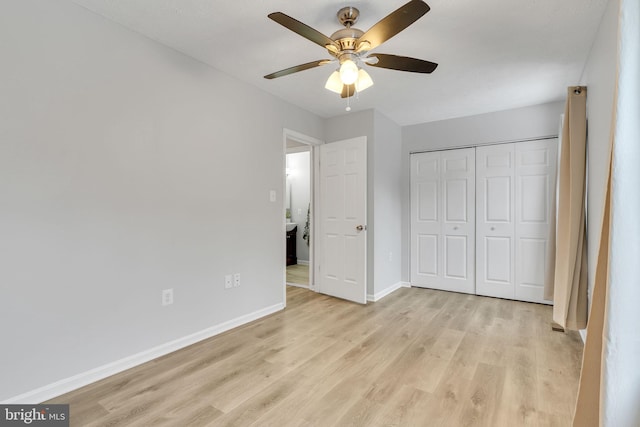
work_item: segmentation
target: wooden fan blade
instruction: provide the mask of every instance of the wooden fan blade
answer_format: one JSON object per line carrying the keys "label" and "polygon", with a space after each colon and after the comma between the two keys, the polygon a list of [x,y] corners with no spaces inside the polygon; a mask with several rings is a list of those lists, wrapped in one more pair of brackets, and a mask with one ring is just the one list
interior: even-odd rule
{"label": "wooden fan blade", "polygon": [[294,32],[319,45],[323,47],[327,45],[332,45],[339,49],[339,45],[334,41],[328,37],[311,27],[281,12],[275,12],[268,15],[269,18]]}
{"label": "wooden fan blade", "polygon": [[352,85],[343,85],[342,93],[341,94],[341,98],[344,98],[353,96],[355,92],[355,84],[350,84]]}
{"label": "wooden fan blade", "polygon": [[373,49],[394,36],[409,26],[429,11],[430,7],[422,0],[412,0],[382,19],[362,35],[358,40],[359,44],[364,41],[368,42],[371,46],[367,46],[366,50]]}
{"label": "wooden fan blade", "polygon": [[372,57],[376,57],[379,61],[376,63],[366,63],[371,66],[402,71],[421,73],[431,73],[437,68],[438,64],[432,62],[419,59],[401,56],[386,54],[380,54],[376,53],[369,56]]}
{"label": "wooden fan blade", "polygon": [[264,78],[268,79],[272,79],[283,76],[313,68],[333,62],[329,60],[319,60],[287,68],[264,76]]}

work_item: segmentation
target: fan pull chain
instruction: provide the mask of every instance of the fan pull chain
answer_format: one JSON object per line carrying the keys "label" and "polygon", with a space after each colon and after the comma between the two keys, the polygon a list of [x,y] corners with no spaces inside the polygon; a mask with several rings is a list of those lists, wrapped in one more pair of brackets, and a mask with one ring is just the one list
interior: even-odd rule
{"label": "fan pull chain", "polygon": [[347,112],[351,111],[350,102],[350,93],[348,89],[347,90],[347,105],[346,110]]}

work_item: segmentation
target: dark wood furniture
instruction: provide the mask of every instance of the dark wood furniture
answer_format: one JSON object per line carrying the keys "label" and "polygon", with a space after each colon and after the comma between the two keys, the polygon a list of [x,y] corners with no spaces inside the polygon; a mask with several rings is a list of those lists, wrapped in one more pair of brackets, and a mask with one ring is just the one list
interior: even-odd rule
{"label": "dark wood furniture", "polygon": [[297,226],[290,231],[286,231],[286,266],[297,264],[296,245],[297,235]]}

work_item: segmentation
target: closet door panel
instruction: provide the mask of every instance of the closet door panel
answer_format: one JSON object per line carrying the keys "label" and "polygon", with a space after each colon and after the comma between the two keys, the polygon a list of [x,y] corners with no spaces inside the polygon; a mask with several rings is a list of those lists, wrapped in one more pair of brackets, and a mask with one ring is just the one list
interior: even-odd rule
{"label": "closet door panel", "polygon": [[474,207],[475,191],[475,149],[461,149],[448,151],[411,154],[411,284],[416,286],[469,293],[475,293],[475,211]]}
{"label": "closet door panel", "polygon": [[444,151],[441,154],[442,168],[443,218],[442,224],[443,258],[444,274],[442,278],[443,289],[467,293],[475,293],[475,148]]}
{"label": "closet door panel", "polygon": [[481,277],[486,281],[495,284],[500,284],[506,287],[512,287],[512,282],[511,265],[507,262],[487,262],[487,260],[494,260],[509,259],[512,252],[512,239],[508,237],[485,236],[484,241],[484,273]]}
{"label": "closet door panel", "polygon": [[[484,177],[484,188],[485,202],[484,217],[485,221],[497,224],[499,223],[510,224],[512,220],[512,211],[511,207],[512,191],[512,178],[507,170],[503,176],[496,176]],[[501,173],[499,172],[493,171],[493,173]]]}
{"label": "closet door panel", "polygon": [[515,292],[514,280],[515,238],[514,204],[515,200],[515,150],[513,144],[506,144],[493,146],[477,147],[476,152],[477,163],[476,168],[477,177],[476,182],[476,208],[477,224],[476,237],[477,241],[476,260],[477,271],[476,288],[477,294],[506,298],[515,298]]}
{"label": "closet door panel", "polygon": [[417,234],[416,239],[415,249],[417,250],[417,261],[416,266],[417,274],[417,278],[422,277],[423,279],[430,278],[437,279],[439,271],[438,264],[438,235]]}
{"label": "closet door panel", "polygon": [[555,232],[555,194],[557,151],[557,139],[516,143],[516,182],[517,188],[515,204],[517,253],[515,283],[515,298],[524,301],[551,303],[543,299],[545,280],[552,280],[549,276],[551,261],[553,240],[552,236]]}
{"label": "closet door panel", "polygon": [[415,154],[411,156],[411,281],[414,285],[427,287],[437,282],[442,273],[442,259],[440,255],[442,251],[441,232],[441,182],[440,153],[436,152]]}
{"label": "closet door panel", "polygon": [[[466,236],[454,236],[450,235],[445,238],[444,242],[445,250],[444,249],[445,257],[445,278],[457,280],[460,279],[464,280],[468,279],[468,273],[467,269],[468,259],[466,255],[468,251],[467,248],[468,244]],[[459,256],[463,253],[463,257]]]}

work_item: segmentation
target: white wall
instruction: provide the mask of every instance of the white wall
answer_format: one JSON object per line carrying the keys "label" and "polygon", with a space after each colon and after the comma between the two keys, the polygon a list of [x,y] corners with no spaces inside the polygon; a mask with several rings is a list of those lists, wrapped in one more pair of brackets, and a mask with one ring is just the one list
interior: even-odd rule
{"label": "white wall", "polygon": [[291,201],[291,221],[298,224],[297,230],[296,253],[298,261],[309,261],[309,247],[303,237],[305,224],[307,219],[307,213],[310,201],[311,189],[311,174],[310,152],[290,153],[286,155],[287,168],[291,171],[286,181],[290,184]]}
{"label": "white wall", "polygon": [[[284,239],[282,194],[284,177],[282,133],[284,127],[323,139],[323,120],[65,1],[16,0],[5,3],[0,19],[0,238],[0,324],[4,326],[0,356],[0,401],[256,311],[283,306]],[[238,272],[242,274],[241,287],[225,291],[223,275]],[[174,288],[175,304],[161,308],[161,289]],[[279,201],[270,204],[267,192],[276,188]]]}
{"label": "white wall", "polygon": [[601,228],[607,178],[608,156],[615,85],[618,18],[619,0],[610,0],[604,14],[595,40],[585,66],[585,70],[579,84],[588,86],[587,99],[588,137],[587,218],[589,296],[593,288]]}
{"label": "white wall", "polygon": [[416,152],[473,146],[484,144],[523,140],[549,136],[557,136],[559,128],[560,117],[564,109],[564,101],[540,105],[479,115],[420,124],[402,128],[402,186],[403,192],[402,215],[404,219],[402,229],[402,281],[409,281],[410,238],[409,234],[410,214],[410,194],[409,190],[410,174],[409,153]]}

